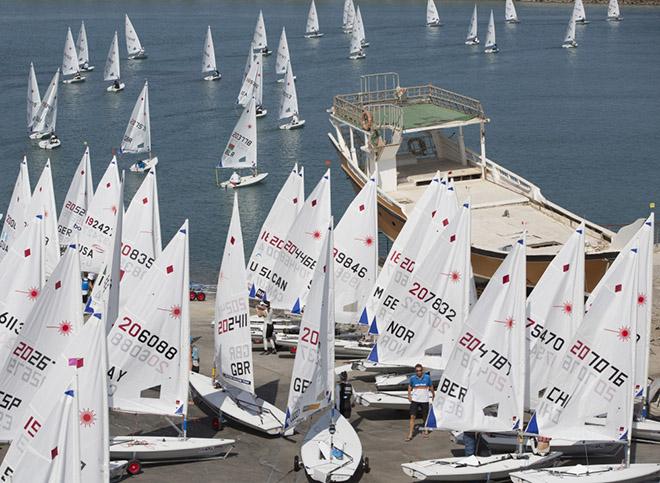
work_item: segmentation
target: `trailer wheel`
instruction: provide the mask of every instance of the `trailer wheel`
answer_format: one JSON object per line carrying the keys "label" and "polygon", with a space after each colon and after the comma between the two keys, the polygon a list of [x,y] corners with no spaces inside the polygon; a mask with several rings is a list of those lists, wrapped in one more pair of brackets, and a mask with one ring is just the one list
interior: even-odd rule
{"label": "trailer wheel", "polygon": [[363,457],[362,463],[363,469],[365,473],[369,473],[370,471],[369,457]]}
{"label": "trailer wheel", "polygon": [[295,472],[301,471],[300,470],[301,468],[299,456],[297,454],[294,458],[293,468]]}
{"label": "trailer wheel", "polygon": [[217,431],[221,431],[224,429],[223,426],[221,419],[218,417],[214,417],[212,420],[212,428]]}
{"label": "trailer wheel", "polygon": [[141,463],[137,460],[130,460],[127,466],[127,473],[132,476],[135,475],[139,474],[141,471]]}
{"label": "trailer wheel", "polygon": [[197,293],[197,301],[202,302],[204,302],[206,300],[206,296],[204,292],[201,292]]}
{"label": "trailer wheel", "polygon": [[189,293],[189,300],[191,301],[195,301],[196,299],[196,294],[195,292],[191,290]]}

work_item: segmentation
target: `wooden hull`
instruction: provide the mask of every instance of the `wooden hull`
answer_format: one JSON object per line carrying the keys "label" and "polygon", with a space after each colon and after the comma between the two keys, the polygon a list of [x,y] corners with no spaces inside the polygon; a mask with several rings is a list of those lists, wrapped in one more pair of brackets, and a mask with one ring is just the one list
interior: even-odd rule
{"label": "wooden hull", "polygon": [[[378,194],[378,216],[379,230],[385,234],[391,241],[395,240],[405,223],[406,217],[400,207]],[[478,282],[484,283],[490,279],[506,256],[506,253],[480,248],[473,246],[471,257],[474,275]],[[587,292],[591,292],[618,254],[618,252],[605,252],[594,254],[587,254],[585,262],[585,288]],[[527,255],[527,282],[530,287],[534,287],[553,258],[553,256]],[[341,154],[341,167],[348,177],[356,192],[360,190],[365,183],[361,178],[348,164]]]}

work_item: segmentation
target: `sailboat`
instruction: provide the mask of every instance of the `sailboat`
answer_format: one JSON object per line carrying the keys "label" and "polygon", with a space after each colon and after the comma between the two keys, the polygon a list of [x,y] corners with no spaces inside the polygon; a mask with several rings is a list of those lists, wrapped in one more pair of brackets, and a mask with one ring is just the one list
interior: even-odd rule
{"label": "sailboat", "polygon": [[[110,444],[110,458],[143,461],[194,460],[212,458],[228,454],[235,441],[230,439],[188,438],[186,432],[188,401],[190,340],[188,226],[187,220],[178,231],[136,288],[136,296],[132,297],[121,306],[118,317],[108,335],[108,376],[110,408],[119,411],[182,418],[184,427],[179,436],[171,437],[138,435],[112,437]],[[154,349],[149,349],[147,358],[133,356],[122,347],[142,347],[142,351],[146,350],[142,338]]]}
{"label": "sailboat", "polygon": [[586,18],[586,14],[584,5],[582,0],[575,0],[574,4],[573,13],[574,18],[576,23],[584,24],[588,24],[590,22]]}
{"label": "sailboat", "polygon": [[494,19],[493,11],[491,10],[488,27],[484,53],[498,53],[499,49],[496,43],[496,37]]}
{"label": "sailboat", "polygon": [[117,30],[115,31],[109,51],[104,69],[104,80],[113,82],[106,89],[107,92],[120,92],[125,88],[125,84],[120,81],[121,74],[120,73],[120,62]]}
{"label": "sailboat", "polygon": [[87,36],[84,21],[82,21],[80,29],[78,35],[76,44],[76,48],[78,55],[78,61],[81,72],[88,72],[94,70],[95,66],[89,64],[89,48],[87,40]]}
{"label": "sailboat", "polygon": [[44,258],[44,269],[47,279],[52,274],[60,259],[60,248],[58,236],[55,199],[50,159],[48,159],[36,184],[31,198],[28,212],[29,220],[42,214],[43,218],[43,232],[45,241]]}
{"label": "sailboat", "polygon": [[13,242],[23,231],[29,220],[29,215],[28,211],[30,204],[31,196],[31,192],[27,160],[24,155],[19,167],[19,171],[5,216],[3,222],[2,232],[0,235],[0,261],[4,258]]}
{"label": "sailboat", "polygon": [[54,149],[60,146],[61,142],[55,133],[57,114],[58,87],[60,76],[60,70],[58,69],[53,77],[37,111],[34,118],[34,122],[32,126],[32,133],[28,136],[34,140],[48,138],[38,143],[39,147],[43,149]]}
{"label": "sailboat", "polygon": [[279,256],[281,248],[279,241],[284,240],[288,232],[304,203],[304,168],[295,165],[278,194],[262,226],[247,265],[247,277],[250,293],[250,298],[262,300],[265,288],[268,283],[268,276],[272,271]]}
{"label": "sailboat", "polygon": [[253,429],[272,435],[281,435],[284,425],[285,414],[275,406],[256,396],[254,382],[251,333],[249,321],[249,307],[247,277],[245,265],[243,241],[238,204],[238,193],[235,191],[232,215],[224,249],[218,280],[214,322],[214,345],[215,349],[214,366],[214,379],[191,372],[190,381],[193,390],[217,414],[227,417]]}
{"label": "sailboat", "polygon": [[217,68],[214,45],[210,25],[207,29],[203,52],[202,69],[202,74],[207,74],[203,79],[207,81],[213,81],[221,79],[221,75]]}
{"label": "sailboat", "polygon": [[[457,333],[456,340],[426,422],[428,428],[483,432],[521,430],[524,406],[525,358],[526,249],[524,235],[513,244],[509,253],[487,285],[482,295]],[[560,457],[561,453],[555,452],[544,456],[530,454],[456,457],[444,458],[402,464],[403,472],[412,477],[444,481],[468,481],[505,478],[510,472],[523,468],[549,465]]]}
{"label": "sailboat", "polygon": [[[223,153],[220,163],[216,168],[216,182],[219,187],[226,188],[240,188],[261,182],[269,173],[257,173],[257,136],[256,113],[256,101],[252,96],[249,100],[236,124]],[[221,168],[244,169],[251,169],[252,173],[247,176],[240,176],[235,172],[229,180],[220,183],[217,172]]]}
{"label": "sailboat", "polygon": [[520,22],[518,18],[516,8],[513,0],[506,0],[505,7],[505,21],[508,23],[518,23]]}
{"label": "sailboat", "polygon": [[427,4],[426,17],[426,25],[432,27],[437,27],[442,25],[437,8],[435,4],[434,0],[428,0]]}
{"label": "sailboat", "polygon": [[323,36],[324,34],[320,32],[318,16],[314,0],[312,0],[309,10],[308,14],[306,27],[305,38],[318,38]]}
{"label": "sailboat", "polygon": [[73,176],[69,189],[67,193],[59,216],[57,230],[59,237],[59,243],[62,248],[66,247],[68,244],[76,242],[79,234],[84,224],[88,208],[93,198],[93,187],[89,147],[85,145],[85,150]]}
{"label": "sailboat", "polygon": [[[276,58],[276,74],[281,75],[285,75],[287,70],[287,66],[290,60],[290,56],[286,34],[285,29],[283,26],[280,38]],[[279,79],[276,82],[280,83],[284,82],[285,78],[283,77]],[[295,81],[295,75],[294,78]]]}
{"label": "sailboat", "polygon": [[477,45],[480,43],[478,38],[477,15],[477,5],[475,4],[471,19],[470,25],[465,43],[467,45]]}
{"label": "sailboat", "polygon": [[31,61],[29,72],[27,94],[27,126],[28,134],[31,134],[34,123],[36,113],[41,103],[41,98],[33,64]]}
{"label": "sailboat", "polygon": [[260,10],[255,29],[252,42],[252,48],[254,53],[260,53],[266,56],[271,55],[272,51],[268,47],[267,37],[263,15],[262,11]]}
{"label": "sailboat", "polygon": [[121,143],[120,153],[148,153],[148,159],[138,161],[129,167],[130,171],[137,172],[143,172],[147,171],[158,164],[158,158],[152,155],[151,137],[150,128],[150,117],[148,91],[148,81],[146,81],[135,105]]}
{"label": "sailboat", "polygon": [[562,48],[577,48],[578,44],[575,39],[576,27],[576,22],[574,14],[572,14],[570,19],[562,46]]}
{"label": "sailboat", "polygon": [[146,59],[147,55],[143,47],[131,21],[127,14],[125,14],[125,37],[129,60],[139,60]]}
{"label": "sailboat", "polygon": [[309,295],[309,300],[302,318],[300,332],[294,363],[287,405],[285,429],[290,430],[315,414],[323,412],[305,435],[300,454],[294,458],[294,470],[299,471],[303,467],[312,480],[321,482],[336,481],[345,481],[351,478],[361,466],[366,465],[362,458],[362,447],[358,436],[351,424],[335,409],[334,380],[334,276],[332,219],[323,231],[320,255],[313,274]]}
{"label": "sailboat", "polygon": [[290,60],[287,65],[287,69],[284,87],[282,91],[279,110],[279,119],[283,119],[292,118],[289,122],[280,126],[280,129],[285,130],[289,130],[302,128],[305,124],[305,120],[299,118],[298,103],[296,88]]}
{"label": "sailboat", "polygon": [[624,20],[620,13],[620,9],[619,7],[618,0],[609,0],[607,14],[607,21],[619,21]]}
{"label": "sailboat", "polygon": [[[619,255],[602,280],[582,323],[572,338],[567,341],[568,350],[561,364],[555,364],[550,375],[548,387],[526,429],[528,433],[565,440],[586,440],[619,442],[627,446],[625,463],[621,465],[582,465],[513,473],[511,477],[514,482],[591,481],[597,482],[612,481],[646,481],[660,475],[660,464],[630,464],[630,453],[635,385],[635,354],[637,343],[637,313],[639,305],[639,271],[647,269],[639,258],[639,246],[627,246]],[[602,424],[592,424],[590,420],[602,414]]]}
{"label": "sailboat", "polygon": [[78,61],[78,56],[71,31],[70,26],[67,30],[65,45],[63,53],[62,72],[63,76],[71,75],[74,77],[62,79],[64,84],[69,84],[83,82],[87,79],[80,74],[80,67]]}
{"label": "sailboat", "polygon": [[359,30],[361,47],[364,48],[369,47],[369,43],[366,39],[365,29],[359,4],[356,11],[355,23],[357,24]]}
{"label": "sailboat", "polygon": [[351,33],[353,29],[356,14],[354,5],[353,0],[344,0],[342,28],[345,33]]}
{"label": "sailboat", "polygon": [[249,55],[250,64],[246,74],[237,99],[237,104],[246,107],[249,102],[253,99],[255,100],[255,114],[256,118],[264,117],[267,113],[267,110],[263,108],[262,104],[263,100],[263,67],[262,65],[263,57],[261,53]]}
{"label": "sailboat", "polygon": [[361,43],[360,31],[357,22],[353,22],[350,45],[349,56],[348,58],[351,60],[355,60],[364,59],[366,56]]}

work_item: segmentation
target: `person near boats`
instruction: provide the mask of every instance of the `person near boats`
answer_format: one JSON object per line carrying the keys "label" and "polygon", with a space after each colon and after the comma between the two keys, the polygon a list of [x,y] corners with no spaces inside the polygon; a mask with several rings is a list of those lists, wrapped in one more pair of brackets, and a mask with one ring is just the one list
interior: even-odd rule
{"label": "person near boats", "polygon": [[120,84],[118,79],[116,79],[115,81],[114,79],[113,85],[114,89],[118,89],[117,90],[120,88]]}
{"label": "person near boats", "polygon": [[229,180],[229,183],[234,186],[236,186],[240,184],[241,183],[241,179],[240,175],[236,172],[234,171]]}
{"label": "person near boats", "polygon": [[81,287],[82,293],[82,299],[83,303],[86,303],[90,292],[90,282],[87,276],[83,276],[82,281]]}
{"label": "person near boats", "polygon": [[348,375],[346,371],[342,371],[335,391],[337,395],[337,399],[336,403],[337,409],[346,419],[349,419],[351,415],[353,402],[353,387],[348,381]]}
{"label": "person near boats", "polygon": [[[424,372],[424,367],[420,364],[415,365],[415,373],[410,378],[408,388],[408,399],[410,403],[409,415],[410,413],[409,432],[406,441],[412,440],[416,421],[418,414],[421,413],[422,420],[425,421],[428,414],[430,400],[435,396],[435,392],[430,375]],[[424,437],[428,437],[428,430],[424,428]]]}
{"label": "person near boats", "polygon": [[[193,344],[192,346],[191,344],[191,367],[193,372],[198,373],[200,372],[200,359],[199,350],[198,346]],[[191,342],[192,344],[192,339]]]}
{"label": "person near boats", "polygon": [[50,144],[56,144],[58,142],[58,138],[56,134],[54,133],[52,133],[49,140]]}
{"label": "person near boats", "polygon": [[[257,307],[257,315],[264,318],[263,335],[264,350],[262,355],[271,354],[277,354],[275,337],[274,334],[274,326],[272,318],[272,312],[270,306],[270,302],[266,300],[262,300]],[[269,340],[272,344],[272,351],[269,347]]]}

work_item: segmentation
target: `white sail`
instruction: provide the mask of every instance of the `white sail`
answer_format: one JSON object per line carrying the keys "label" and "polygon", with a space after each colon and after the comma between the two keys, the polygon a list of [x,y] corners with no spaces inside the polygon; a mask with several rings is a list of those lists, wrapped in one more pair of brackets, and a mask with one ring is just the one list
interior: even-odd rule
{"label": "white sail", "polygon": [[267,37],[266,33],[265,24],[262,11],[260,10],[253,37],[252,44],[252,49],[262,49],[267,46]]}
{"label": "white sail", "polygon": [[285,428],[292,428],[333,402],[334,384],[334,275],[332,226],[323,229],[320,255],[313,273],[310,289],[309,302],[303,315],[292,374],[286,411]]}
{"label": "white sail", "polygon": [[120,79],[120,62],[119,57],[118,36],[116,31],[115,31],[111,45],[108,54],[104,70],[104,81],[112,81]]}
{"label": "white sail", "polygon": [[475,3],[474,9],[472,15],[470,24],[466,40],[470,41],[471,40],[476,39],[478,34],[477,19],[477,6]]}
{"label": "white sail", "polygon": [[360,7],[359,4],[356,10],[355,22],[358,28],[359,33],[360,37],[360,40],[363,44],[366,40],[366,38],[365,29],[361,13]]}
{"label": "white sail", "polygon": [[265,290],[267,298],[271,303],[272,308],[287,310],[296,313],[300,313],[305,304],[311,278],[318,260],[322,252],[323,236],[330,221],[331,211],[330,172],[328,169],[312,192],[308,197],[286,236],[279,257],[272,271],[268,276],[269,282]]}
{"label": "white sail", "polygon": [[362,47],[360,33],[359,28],[356,21],[355,23],[354,21],[351,33],[350,46],[350,50],[349,52],[351,55],[359,53],[362,51]]}
{"label": "white sail", "polygon": [[421,361],[426,368],[444,369],[460,331],[468,316],[472,284],[471,267],[471,215],[469,203],[465,203],[459,214],[435,237],[427,256],[420,261],[406,285],[406,296],[398,301],[393,314],[386,319],[369,359],[374,362],[413,366]]}
{"label": "white sail", "polygon": [[82,20],[80,29],[78,35],[76,44],[76,48],[78,56],[78,63],[81,67],[89,63],[89,54],[87,38],[86,30],[84,22]]}
{"label": "white sail", "polygon": [[378,226],[377,203],[377,175],[373,174],[348,207],[336,228],[334,234],[335,286],[335,314],[337,322],[357,324],[359,316],[359,312],[364,306],[374,284],[378,273]]}
{"label": "white sail", "polygon": [[246,107],[251,99],[255,98],[258,106],[261,102],[261,97],[260,92],[262,92],[262,60],[263,56],[260,52],[251,56],[252,60],[248,72],[243,81],[237,100],[237,104]]}
{"label": "white sail", "polygon": [[131,55],[144,51],[139,38],[128,15],[125,15],[125,36],[128,54]]}
{"label": "white sail", "polygon": [[446,188],[440,181],[437,173],[418,201],[392,246],[381,270],[371,293],[360,316],[360,323],[364,325],[370,325],[370,333],[379,334],[380,324],[386,324],[386,315],[392,312],[393,308],[384,306],[384,302],[392,292],[404,290],[407,283],[413,271],[420,251],[429,231],[440,200]]}
{"label": "white sail", "polygon": [[10,203],[4,216],[2,233],[0,236],[0,260],[2,260],[7,253],[13,241],[20,235],[27,223],[29,218],[29,209],[31,197],[31,191],[29,177],[27,160],[25,155],[20,164],[18,176],[10,199]]}
{"label": "white sail", "polygon": [[318,33],[320,30],[318,16],[314,0],[312,0],[309,10],[307,20],[306,29],[306,33]]}
{"label": "white sail", "polygon": [[121,151],[125,153],[140,153],[151,152],[150,119],[148,92],[148,81],[146,81],[132,112],[130,119],[121,143]]}
{"label": "white sail", "polygon": [[29,314],[0,373],[0,388],[12,397],[7,408],[0,408],[3,424],[0,428],[0,440],[11,440],[17,437],[28,405],[39,388],[47,380],[50,373],[59,361],[66,347],[83,326],[80,285],[80,269],[75,245],[70,245],[55,270],[46,283],[33,308]]}
{"label": "white sail", "polygon": [[572,15],[569,21],[569,22],[565,36],[564,40],[564,44],[570,44],[575,42],[576,20],[574,15]]}
{"label": "white sail", "polygon": [[78,56],[70,28],[68,28],[66,36],[65,46],[64,48],[62,66],[62,75],[71,75],[75,74],[79,72]]}
{"label": "white sail", "polygon": [[54,270],[60,259],[60,246],[58,236],[58,226],[51,167],[50,160],[47,160],[40,177],[34,189],[31,199],[28,211],[30,220],[39,215],[43,215],[43,231],[45,242],[45,256],[44,260],[46,277],[49,277]]}
{"label": "white sail", "polygon": [[607,13],[607,17],[612,19],[616,19],[620,18],[620,10],[618,2],[618,0],[609,0]]}
{"label": "white sail", "polygon": [[343,28],[346,30],[352,30],[355,20],[355,16],[356,14],[354,5],[353,0],[345,0],[343,12]]}
{"label": "white sail", "polygon": [[426,16],[426,20],[427,24],[432,24],[439,23],[440,20],[437,8],[435,4],[434,0],[428,0],[427,5]]}
{"label": "white sail", "polygon": [[291,172],[276,198],[262,226],[248,263],[247,278],[250,289],[250,298],[260,298],[269,281],[269,276],[272,272],[287,234],[304,203],[304,183],[303,168],[298,169],[297,164]]}
{"label": "white sail", "polygon": [[138,285],[160,255],[162,250],[161,228],[156,168],[152,168],[148,173],[133,197],[124,216],[122,235],[121,260],[120,264],[122,273],[121,286],[121,304],[126,303],[136,290]]}
{"label": "white sail", "polygon": [[[637,294],[636,325],[637,341],[635,352],[634,388],[635,396],[639,398],[647,398],[647,393],[649,350],[649,340],[651,332],[653,284],[653,250],[654,228],[654,214],[652,213],[645,221],[638,231],[627,244],[622,253],[634,249],[638,250],[639,267],[637,273]],[[605,290],[608,285],[604,277],[591,293],[586,303],[587,311],[593,303],[601,290]],[[619,264],[626,263],[626,257],[617,257],[610,267],[614,270]]]}
{"label": "white sail", "polygon": [[505,7],[505,20],[508,22],[517,22],[518,18],[515,6],[513,0],[506,0]]}
{"label": "white sail", "polygon": [[45,278],[44,267],[45,245],[43,235],[43,216],[34,218],[16,240],[0,263],[0,367],[3,367],[5,362],[14,346],[15,341],[22,329],[29,314],[41,293]]}
{"label": "white sail", "polygon": [[568,342],[582,322],[584,311],[584,297],[585,273],[584,224],[575,231],[549,265],[527,299],[527,309],[526,336],[529,349],[529,368],[527,372],[527,393],[530,397],[525,406],[532,408],[537,407],[541,392],[545,389],[555,361],[561,361],[568,348]]}
{"label": "white sail", "polygon": [[427,420],[427,427],[467,431],[509,431],[521,429],[524,406],[524,374],[526,358],[524,338],[525,330],[526,262],[524,238],[513,243],[511,250],[494,274],[457,335],[457,341],[451,354],[441,380]]}
{"label": "white sail", "polygon": [[[545,392],[527,427],[528,432],[550,437],[571,440],[627,440],[631,431],[634,375],[634,361],[638,283],[638,248],[626,249],[617,256],[618,263],[612,265],[600,282],[601,287],[577,332],[567,343],[568,350],[563,359],[555,364]],[[603,425],[587,424],[590,419],[603,415]]]}
{"label": "white sail", "polygon": [[27,124],[28,132],[32,132],[32,127],[34,123],[34,118],[41,103],[41,99],[33,64],[31,61],[29,72],[27,94]]}
{"label": "white sail", "polygon": [[433,247],[433,242],[440,233],[452,222],[459,212],[460,206],[458,201],[454,184],[445,177],[440,182],[441,188],[439,199],[435,208],[431,215],[431,219],[426,234],[426,238],[419,249],[417,260],[421,261],[425,259],[428,253]]}
{"label": "white sail", "polygon": [[289,61],[285,77],[284,87],[282,90],[279,109],[279,119],[283,119],[298,115],[299,114],[298,107],[298,102],[296,88],[291,64]]}
{"label": "white sail", "polygon": [[120,188],[120,182],[116,158],[113,157],[98,185],[96,191],[88,208],[83,227],[79,235],[78,244],[80,256],[80,263],[82,271],[96,273],[100,273],[107,252],[111,249],[116,216],[118,212],[118,203]]}
{"label": "white sail", "polygon": [[574,4],[573,15],[575,19],[576,22],[582,22],[586,21],[586,14],[583,2],[583,0],[575,0]]}
{"label": "white sail", "polygon": [[86,146],[82,157],[74,174],[59,216],[57,229],[59,234],[59,242],[61,246],[65,246],[71,243],[75,243],[82,228],[85,220],[87,211],[93,198],[93,187],[90,156],[88,146]]}
{"label": "white sail", "polygon": [[35,115],[32,131],[36,133],[51,133],[55,132],[57,117],[57,109],[58,89],[60,77],[60,70],[58,69],[53,77],[38,109]]}
{"label": "white sail", "polygon": [[[136,288],[136,296],[130,298],[120,309],[120,313],[108,336],[108,350],[109,368],[108,375],[110,408],[131,412],[183,416],[187,415],[190,350],[188,222],[186,221]],[[137,349],[139,357],[133,355]]]}
{"label": "white sail", "polygon": [[496,46],[496,36],[494,18],[493,11],[491,10],[488,26],[485,47],[487,49]]}
{"label": "white sail", "polygon": [[219,167],[228,168],[257,168],[257,137],[256,114],[256,103],[254,98],[250,98],[234,128],[223,153]]}
{"label": "white sail", "polygon": [[259,52],[255,57],[254,61],[257,66],[257,70],[256,81],[254,85],[254,96],[257,106],[262,106],[263,104],[263,55]]}
{"label": "white sail", "polygon": [[214,360],[218,379],[224,387],[231,386],[254,394],[254,381],[252,355],[252,345],[249,318],[249,307],[247,277],[245,266],[244,252],[237,193],[235,193],[231,220],[227,234],[217,285],[217,294],[215,304],[214,337],[215,355]]}
{"label": "white sail", "polygon": [[290,58],[288,43],[285,30],[283,26],[280,38],[276,58],[276,73],[281,75],[286,74],[287,65],[288,65]]}
{"label": "white sail", "polygon": [[208,26],[207,29],[203,52],[202,69],[202,73],[211,72],[217,70],[216,62],[215,53],[212,35],[210,26]]}

